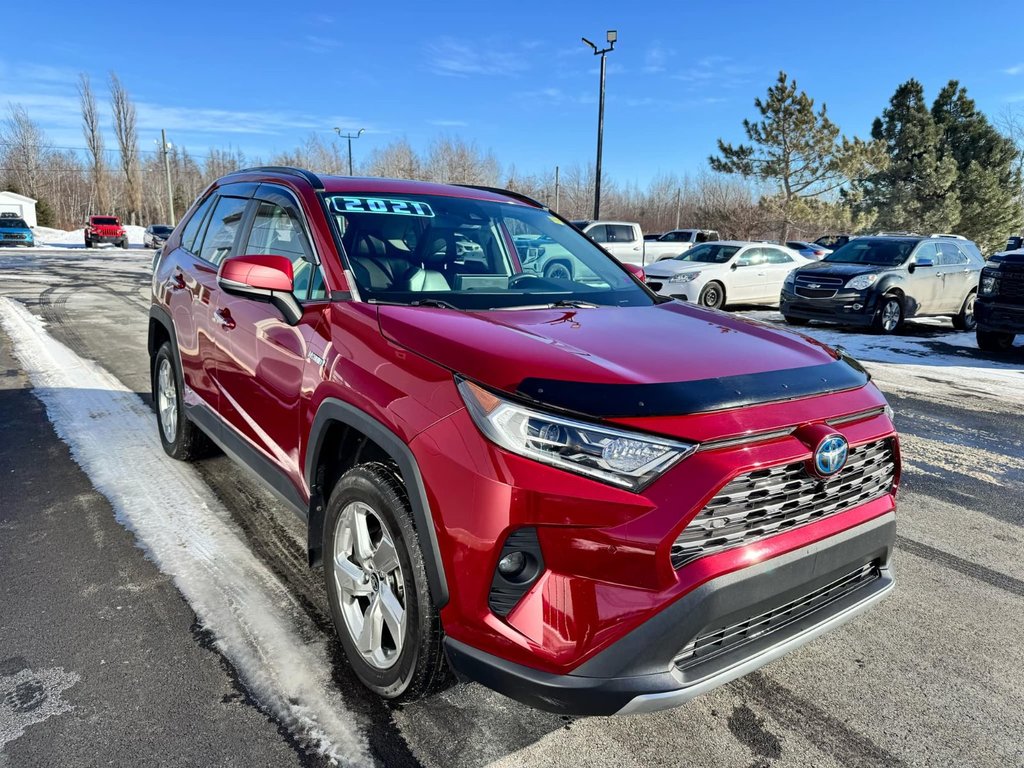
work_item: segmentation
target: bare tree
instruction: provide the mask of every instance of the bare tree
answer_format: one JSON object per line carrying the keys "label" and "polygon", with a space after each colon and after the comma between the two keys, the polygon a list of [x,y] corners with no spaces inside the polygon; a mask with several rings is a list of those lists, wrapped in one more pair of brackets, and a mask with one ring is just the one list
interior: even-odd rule
{"label": "bare tree", "polygon": [[423,161],[405,137],[394,141],[380,148],[376,148],[371,152],[368,160],[362,168],[362,172],[367,175],[387,178],[418,179],[423,179]]}
{"label": "bare tree", "polygon": [[[1016,161],[1017,178],[1024,180],[1024,110],[1006,106],[996,121],[998,129],[1015,144],[1018,150]],[[1023,181],[1017,192],[1020,207],[1024,208],[1024,183]],[[1024,228],[1024,222],[1021,223]]]}
{"label": "bare tree", "polygon": [[106,186],[106,174],[103,137],[95,97],[87,74],[82,73],[79,77],[78,89],[81,103],[83,133],[91,160],[92,193],[95,210],[99,212],[107,212],[109,203]]}
{"label": "bare tree", "polygon": [[444,183],[490,185],[496,185],[500,174],[500,165],[492,152],[480,150],[475,142],[468,142],[460,137],[442,136],[435,140],[431,145],[425,165],[425,175],[428,180]]}
{"label": "bare tree", "polygon": [[19,104],[10,104],[9,115],[0,126],[0,158],[10,186],[14,186],[23,194],[39,199],[41,195],[40,182],[40,171],[44,163],[44,147],[46,140],[42,130],[30,118],[26,110]]}
{"label": "bare tree", "polygon": [[114,117],[114,128],[118,143],[124,180],[125,203],[130,224],[137,224],[141,215],[142,201],[139,172],[139,160],[136,109],[127,92],[115,73],[110,73],[110,81],[111,103]]}

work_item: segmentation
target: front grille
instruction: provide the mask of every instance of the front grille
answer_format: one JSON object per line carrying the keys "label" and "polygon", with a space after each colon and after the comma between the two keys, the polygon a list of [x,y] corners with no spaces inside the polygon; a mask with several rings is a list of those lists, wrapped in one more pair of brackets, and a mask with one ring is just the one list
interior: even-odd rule
{"label": "front grille", "polygon": [[839,473],[829,479],[821,479],[808,474],[803,461],[753,471],[733,479],[702,509],[679,535],[671,547],[671,560],[674,567],[679,568],[705,555],[748,544],[786,530],[810,523],[881,497],[891,490],[895,477],[895,457],[893,439],[886,439],[850,448],[847,464]]}
{"label": "front grille", "polygon": [[832,298],[843,285],[843,279],[834,277],[805,275],[798,274],[795,278],[795,292],[802,297],[811,298]]}
{"label": "front grille", "polygon": [[1005,300],[1014,303],[1024,303],[1024,272],[1014,272],[1004,271],[998,275],[997,289],[996,294],[999,300]]}
{"label": "front grille", "polygon": [[743,620],[715,630],[705,632],[686,645],[674,659],[675,666],[682,671],[702,663],[754,640],[779,631],[787,626],[816,612],[873,582],[881,576],[877,561],[865,565],[835,581],[788,602]]}

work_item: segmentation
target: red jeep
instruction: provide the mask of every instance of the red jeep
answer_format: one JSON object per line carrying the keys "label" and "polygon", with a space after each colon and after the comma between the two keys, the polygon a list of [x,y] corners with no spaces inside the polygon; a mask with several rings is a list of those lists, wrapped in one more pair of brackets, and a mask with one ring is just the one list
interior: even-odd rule
{"label": "red jeep", "polygon": [[90,216],[85,224],[84,243],[86,248],[91,248],[98,243],[114,243],[124,249],[128,248],[128,238],[125,230],[116,216]]}
{"label": "red jeep", "polygon": [[[334,622],[355,673],[379,696],[406,700],[425,695],[448,679],[448,669],[542,709],[579,714],[629,713],[669,707],[749,672],[858,614],[889,592],[899,454],[890,409],[861,366],[836,350],[789,332],[656,296],[625,268],[551,210],[510,191],[403,181],[319,176],[294,168],[256,168],[226,176],[207,189],[170,237],[155,266],[149,340],[159,435],[169,456],[195,459],[208,438],[234,457],[307,521],[309,563],[322,568]],[[528,268],[545,256],[568,260],[573,269],[556,277]]]}

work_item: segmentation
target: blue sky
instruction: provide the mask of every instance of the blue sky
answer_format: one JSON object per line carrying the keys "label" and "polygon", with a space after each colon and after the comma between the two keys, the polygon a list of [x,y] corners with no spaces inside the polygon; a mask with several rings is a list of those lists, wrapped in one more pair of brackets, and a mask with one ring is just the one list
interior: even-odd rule
{"label": "blue sky", "polygon": [[1022,0],[875,2],[526,2],[366,0],[325,3],[275,2],[80,3],[76,0],[53,0],[47,3],[11,3],[3,10],[5,38],[21,40],[0,50],[0,103],[21,102],[56,145],[83,146],[75,83],[78,72],[87,72],[105,102],[107,72],[116,71],[139,106],[140,147],[153,148],[162,126],[172,141],[201,155],[210,146],[240,148],[251,156],[293,147],[313,130],[333,138],[333,126],[368,131],[354,146],[357,156],[403,135],[420,148],[442,132],[472,139],[524,173],[592,161],[595,147],[598,63],[579,37],[602,41],[607,28],[618,29],[619,41],[609,61],[605,138],[605,171],[617,181],[645,183],[658,173],[698,171],[719,138],[742,140],[741,119],[754,116],[753,102],[783,68],[820,104],[823,100],[846,134],[866,135],[898,83],[912,76],[922,81],[930,99],[949,78],[959,79],[991,118],[1011,108],[1024,114],[1024,49],[1016,39],[1024,28]]}

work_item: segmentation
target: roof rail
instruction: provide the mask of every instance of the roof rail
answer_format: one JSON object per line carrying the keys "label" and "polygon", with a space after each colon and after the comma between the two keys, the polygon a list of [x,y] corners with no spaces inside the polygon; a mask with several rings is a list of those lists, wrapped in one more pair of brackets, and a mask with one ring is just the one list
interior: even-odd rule
{"label": "roof rail", "polygon": [[965,236],[955,234],[945,233],[933,233],[928,236],[934,238],[945,238],[961,240],[968,240]]}
{"label": "roof rail", "polygon": [[900,236],[909,237],[925,237],[919,233],[908,231],[879,231],[873,235],[877,237],[896,237]]}
{"label": "roof rail", "polygon": [[479,190],[501,195],[515,199],[543,209],[548,210],[547,206],[530,197],[520,193],[500,188],[482,185],[466,184],[456,184],[455,186]]}
{"label": "roof rail", "polygon": [[316,191],[324,191],[324,185],[320,178],[315,174],[308,170],[289,166],[260,166],[248,168],[238,170],[232,173],[266,172],[270,172],[296,176],[300,177],[312,185]]}

